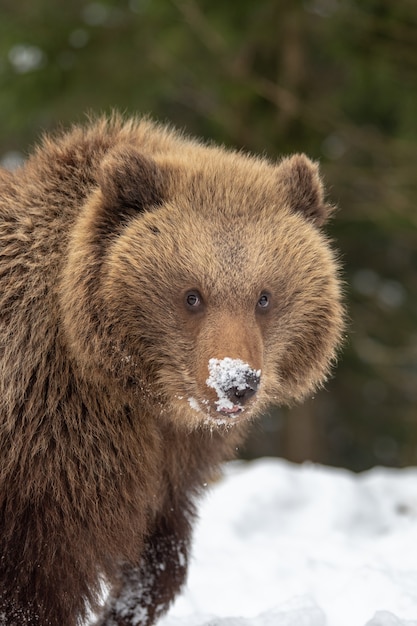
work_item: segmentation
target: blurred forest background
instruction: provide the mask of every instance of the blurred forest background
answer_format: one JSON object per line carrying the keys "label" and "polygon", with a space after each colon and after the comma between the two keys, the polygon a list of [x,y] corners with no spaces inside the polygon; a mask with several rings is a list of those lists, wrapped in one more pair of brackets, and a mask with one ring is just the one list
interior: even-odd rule
{"label": "blurred forest background", "polygon": [[189,132],[232,146],[268,154],[272,158],[295,151],[304,151],[321,163],[331,201],[341,207],[328,230],[342,252],[350,323],[345,351],[334,377],[314,399],[290,411],[275,409],[264,417],[242,455],[280,455],[295,461],[311,460],[361,470],[376,464],[399,466],[417,464],[417,132],[417,0],[99,0],[0,0],[0,160],[7,168],[19,164],[42,131],[85,119],[85,112],[106,112],[116,108],[129,113],[149,113],[157,119],[170,121]]}

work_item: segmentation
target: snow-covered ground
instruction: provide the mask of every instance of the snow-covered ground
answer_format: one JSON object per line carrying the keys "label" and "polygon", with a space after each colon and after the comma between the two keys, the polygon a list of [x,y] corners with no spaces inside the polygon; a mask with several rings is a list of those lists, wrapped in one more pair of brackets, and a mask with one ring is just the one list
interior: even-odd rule
{"label": "snow-covered ground", "polygon": [[249,463],[234,463],[227,466],[224,479],[210,489],[200,508],[200,522],[195,532],[194,549],[187,587],[159,626],[417,626],[417,468],[398,470],[380,468],[358,475],[342,470],[307,464],[296,466],[280,460],[265,459]]}

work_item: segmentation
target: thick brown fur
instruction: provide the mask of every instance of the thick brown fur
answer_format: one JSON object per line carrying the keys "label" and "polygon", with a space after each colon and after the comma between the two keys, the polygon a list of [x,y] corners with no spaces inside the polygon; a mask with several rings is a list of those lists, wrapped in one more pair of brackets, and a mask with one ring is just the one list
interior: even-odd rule
{"label": "thick brown fur", "polygon": [[[305,397],[326,379],[341,337],[343,318],[337,264],[325,235],[319,231],[333,208],[325,203],[317,166],[300,154],[277,163],[193,141],[168,128],[143,120],[123,121],[115,115],[46,139],[22,167],[14,172],[0,171],[0,619],[1,625],[74,626],[82,623],[88,608],[96,609],[103,579],[112,589],[96,623],[108,626],[150,625],[165,611],[184,581],[196,495],[223,460],[232,457],[250,422],[268,403],[287,404]],[[216,390],[207,384],[210,359],[229,359],[247,363],[258,378],[245,399],[236,394],[231,414],[218,410]]]}

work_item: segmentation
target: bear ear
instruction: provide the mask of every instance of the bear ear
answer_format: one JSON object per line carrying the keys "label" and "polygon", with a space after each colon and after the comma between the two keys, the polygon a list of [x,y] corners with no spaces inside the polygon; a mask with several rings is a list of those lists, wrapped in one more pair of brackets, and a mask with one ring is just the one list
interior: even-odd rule
{"label": "bear ear", "polygon": [[165,179],[163,171],[152,159],[141,154],[133,146],[123,146],[112,151],[107,155],[101,164],[97,178],[106,206],[116,211],[129,212],[133,211],[138,212],[159,204],[163,201],[165,193]]}
{"label": "bear ear", "polygon": [[293,211],[302,213],[308,220],[312,221],[315,225],[320,226],[324,224],[334,209],[333,206],[324,202],[324,191],[322,181],[320,177],[318,165],[314,163],[304,154],[298,154],[283,159],[278,166],[280,181],[280,193],[286,205]]}

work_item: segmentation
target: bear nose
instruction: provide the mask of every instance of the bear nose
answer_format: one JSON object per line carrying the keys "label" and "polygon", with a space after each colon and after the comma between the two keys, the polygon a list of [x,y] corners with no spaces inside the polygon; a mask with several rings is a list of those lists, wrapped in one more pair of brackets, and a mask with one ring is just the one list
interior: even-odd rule
{"label": "bear nose", "polygon": [[239,381],[239,384],[231,387],[227,389],[226,394],[227,397],[231,402],[236,403],[243,405],[251,398],[255,395],[259,387],[260,383],[260,376],[252,371],[245,374],[243,382]]}

